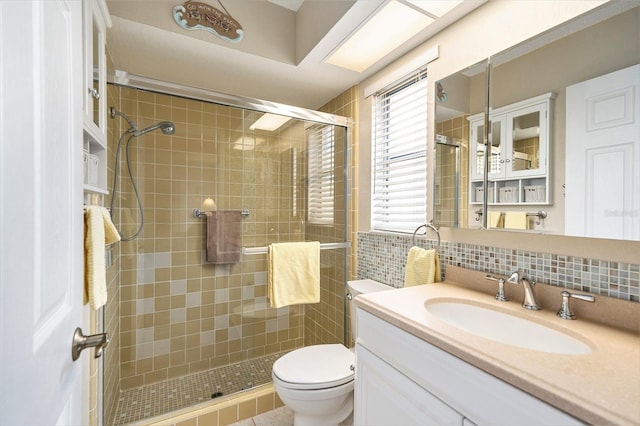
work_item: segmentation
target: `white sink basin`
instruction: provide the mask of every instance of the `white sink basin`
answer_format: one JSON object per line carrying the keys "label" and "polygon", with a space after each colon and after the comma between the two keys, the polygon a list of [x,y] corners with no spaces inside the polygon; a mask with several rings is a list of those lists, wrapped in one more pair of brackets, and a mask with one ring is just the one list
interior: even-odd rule
{"label": "white sink basin", "polygon": [[538,351],[561,354],[582,355],[591,353],[592,349],[588,345],[577,339],[547,326],[507,313],[482,306],[468,303],[463,300],[441,299],[432,299],[425,303],[426,310],[439,319],[467,332],[484,338],[519,347]]}

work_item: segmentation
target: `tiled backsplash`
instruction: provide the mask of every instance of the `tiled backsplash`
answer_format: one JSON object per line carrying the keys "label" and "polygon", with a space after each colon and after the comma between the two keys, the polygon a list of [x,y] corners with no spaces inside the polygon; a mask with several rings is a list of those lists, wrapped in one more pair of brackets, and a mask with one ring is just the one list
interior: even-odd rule
{"label": "tiled backsplash", "polygon": [[[501,275],[507,275],[519,269],[525,271],[537,282],[636,302],[640,302],[640,264],[635,264],[598,260],[552,253],[543,253],[443,241],[439,250],[443,274],[446,274],[446,266],[451,265]],[[358,237],[358,279],[370,278],[398,288],[403,286],[406,260],[409,249],[413,245],[411,235],[372,232],[359,232]],[[419,237],[415,244],[425,248],[432,248],[436,245],[434,240]]]}

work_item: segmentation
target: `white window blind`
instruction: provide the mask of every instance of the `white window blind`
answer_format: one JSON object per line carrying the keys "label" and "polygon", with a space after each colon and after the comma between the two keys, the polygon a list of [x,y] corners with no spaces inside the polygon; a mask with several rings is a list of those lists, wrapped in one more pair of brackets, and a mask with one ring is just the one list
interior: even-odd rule
{"label": "white window blind", "polygon": [[426,161],[427,135],[427,85],[426,72],[421,72],[412,78],[375,96],[373,114],[373,152],[372,177],[373,181],[372,208],[372,229],[402,232],[412,232],[426,221],[427,186]]}
{"label": "white window blind", "polygon": [[312,224],[331,225],[334,223],[334,132],[333,126],[327,125],[313,125],[307,129],[309,154],[308,159],[308,222]]}

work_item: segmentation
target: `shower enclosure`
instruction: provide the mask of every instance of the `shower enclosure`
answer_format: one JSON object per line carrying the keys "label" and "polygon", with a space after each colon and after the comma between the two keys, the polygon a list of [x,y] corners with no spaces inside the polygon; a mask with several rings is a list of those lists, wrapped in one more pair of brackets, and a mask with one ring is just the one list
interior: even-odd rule
{"label": "shower enclosure", "polygon": [[[345,343],[345,286],[347,275],[348,237],[347,120],[339,116],[201,92],[184,93],[112,84],[108,87],[108,103],[142,128],[169,120],[176,126],[173,135],[158,131],[138,135],[130,144],[130,165],[144,211],[144,225],[137,238],[116,244],[111,250],[112,263],[107,274],[110,300],[104,313],[104,324],[112,340],[104,360],[104,425],[125,424],[271,382],[271,363],[283,353],[305,345],[324,343]],[[271,242],[306,241],[320,241],[326,249],[321,250],[321,303],[270,309],[267,297],[267,247]],[[192,213],[210,196],[220,210],[242,211],[242,255],[239,263],[215,265],[206,262],[206,220]],[[134,235],[140,224],[137,199],[121,156],[117,195],[113,200],[112,214],[117,227],[126,235]],[[109,183],[114,179],[116,148],[120,137],[131,125],[119,114],[109,119]],[[268,118],[281,118],[278,125],[263,124]]]}
{"label": "shower enclosure", "polygon": [[469,143],[468,139],[469,131],[469,122],[466,116],[462,115],[453,117],[448,114],[445,108],[438,106],[436,113],[435,129],[434,184],[433,210],[434,222],[437,226],[442,226],[454,228],[468,226],[469,214],[468,208],[469,194]]}
{"label": "shower enclosure", "polygon": [[454,228],[459,227],[460,219],[460,210],[459,206],[460,194],[460,145],[453,142],[453,140],[442,135],[438,135],[436,139],[434,167],[435,171],[434,188],[434,217],[435,223],[439,226],[444,226]]}

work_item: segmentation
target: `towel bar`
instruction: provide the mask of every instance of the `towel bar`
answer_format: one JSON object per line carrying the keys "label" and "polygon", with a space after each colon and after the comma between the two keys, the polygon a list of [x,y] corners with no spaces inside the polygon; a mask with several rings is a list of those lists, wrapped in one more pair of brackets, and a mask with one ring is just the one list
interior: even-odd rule
{"label": "towel bar", "polygon": [[[261,247],[243,247],[241,252],[245,255],[263,254],[268,252],[268,246],[263,246]],[[320,243],[320,250],[342,248],[347,248],[351,247],[351,242],[338,242],[336,243]]]}
{"label": "towel bar", "polygon": [[[538,222],[535,223],[539,224],[540,219],[546,219],[548,215],[547,211],[543,210],[540,210],[536,212],[527,212],[526,215],[529,216],[537,217],[538,218]],[[476,216],[476,221],[479,221],[481,216],[483,215],[483,213],[481,209],[479,209],[474,212]]]}
{"label": "towel bar", "polygon": [[433,222],[430,222],[419,226],[414,230],[412,240],[412,245],[415,246],[416,239],[416,235],[419,229],[423,227],[425,227],[425,235],[428,227],[429,228],[430,228],[436,232],[437,240],[436,251],[439,251],[441,241],[439,232],[438,228],[433,225]]}
{"label": "towel bar", "polygon": [[[111,212],[111,208],[110,207],[106,207],[99,205],[95,205],[99,207],[103,207],[109,212]],[[91,205],[86,205],[86,203],[83,207],[83,211],[86,212],[86,207],[93,206]]]}
{"label": "towel bar", "polygon": [[[205,217],[208,215],[205,213],[210,213],[212,212],[203,211],[199,209],[193,209],[193,218],[198,218]],[[241,212],[242,217],[245,218],[249,216],[250,216],[250,211],[247,209],[242,209]]]}

